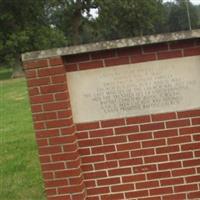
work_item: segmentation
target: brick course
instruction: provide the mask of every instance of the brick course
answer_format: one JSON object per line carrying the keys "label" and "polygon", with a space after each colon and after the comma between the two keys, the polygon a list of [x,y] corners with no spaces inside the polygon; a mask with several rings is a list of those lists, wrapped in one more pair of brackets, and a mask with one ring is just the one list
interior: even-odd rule
{"label": "brick course", "polygon": [[199,143],[200,137],[200,109],[149,115],[76,124],[73,121],[68,90],[66,73],[71,71],[86,70],[102,67],[110,67],[129,63],[146,62],[161,59],[169,59],[177,57],[200,55],[200,44],[198,39],[192,39],[176,42],[172,42],[110,50],[37,60],[24,62],[24,67],[26,74],[34,125],[39,152],[39,156],[45,185],[45,189],[48,200],[120,200],[124,199],[145,200],[171,200],[200,199],[200,158],[200,147]]}

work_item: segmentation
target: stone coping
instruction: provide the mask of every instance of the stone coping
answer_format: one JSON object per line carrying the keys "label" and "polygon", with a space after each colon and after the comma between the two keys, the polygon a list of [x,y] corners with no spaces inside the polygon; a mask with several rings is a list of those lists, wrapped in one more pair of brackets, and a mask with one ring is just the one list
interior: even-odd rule
{"label": "stone coping", "polygon": [[52,57],[70,55],[84,53],[97,51],[113,49],[128,47],[138,46],[148,44],[161,43],[165,42],[183,40],[185,39],[200,38],[200,29],[195,29],[197,30],[188,31],[184,31],[171,33],[167,33],[154,35],[149,35],[140,37],[136,37],[130,38],[107,41],[92,43],[81,45],[65,47],[38,51],[30,52],[22,54],[22,61],[26,61],[30,60],[41,59]]}

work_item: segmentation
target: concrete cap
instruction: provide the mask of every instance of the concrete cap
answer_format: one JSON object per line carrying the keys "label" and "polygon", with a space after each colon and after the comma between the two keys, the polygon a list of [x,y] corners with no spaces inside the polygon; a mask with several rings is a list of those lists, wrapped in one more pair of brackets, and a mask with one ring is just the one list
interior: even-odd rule
{"label": "concrete cap", "polygon": [[138,46],[148,44],[161,43],[165,42],[183,40],[185,39],[200,38],[200,29],[195,29],[197,30],[188,31],[184,31],[171,33],[167,33],[154,35],[149,35],[140,37],[136,37],[116,40],[99,42],[81,45],[65,47],[38,51],[30,52],[22,54],[22,61],[35,60],[39,59],[43,59],[52,57],[70,55],[84,53],[99,51],[103,50],[116,49],[120,48]]}

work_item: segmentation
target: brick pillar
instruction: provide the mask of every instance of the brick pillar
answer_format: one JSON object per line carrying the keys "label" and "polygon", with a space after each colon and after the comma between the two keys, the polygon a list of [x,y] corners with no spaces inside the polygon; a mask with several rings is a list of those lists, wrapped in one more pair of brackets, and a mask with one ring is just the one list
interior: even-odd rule
{"label": "brick pillar", "polygon": [[55,57],[54,58],[30,61],[24,61],[24,67],[26,75],[30,100],[37,143],[38,145],[39,155],[45,187],[46,194],[48,200],[78,200],[86,198],[85,190],[80,165],[80,158],[76,141],[75,131],[75,127],[73,122],[69,96],[67,84],[66,71],[61,57]]}

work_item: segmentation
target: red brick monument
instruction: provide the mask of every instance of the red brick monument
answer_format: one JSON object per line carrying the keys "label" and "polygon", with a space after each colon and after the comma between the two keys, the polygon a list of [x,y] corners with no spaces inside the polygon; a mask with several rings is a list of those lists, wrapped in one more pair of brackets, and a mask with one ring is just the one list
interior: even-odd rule
{"label": "red brick monument", "polygon": [[128,199],[135,200],[175,200],[200,199],[200,64],[200,30],[191,31],[132,38],[42,51],[23,54],[22,58],[26,75],[36,137],[46,193],[48,200],[118,200]]}

